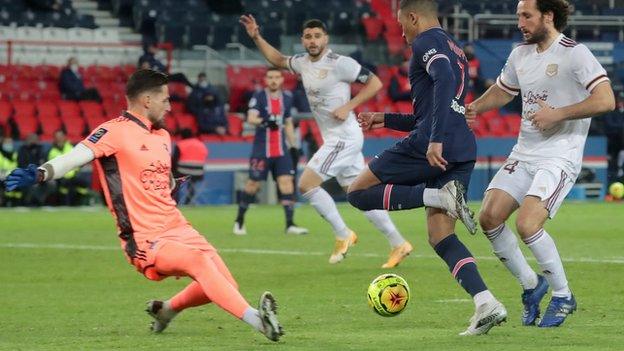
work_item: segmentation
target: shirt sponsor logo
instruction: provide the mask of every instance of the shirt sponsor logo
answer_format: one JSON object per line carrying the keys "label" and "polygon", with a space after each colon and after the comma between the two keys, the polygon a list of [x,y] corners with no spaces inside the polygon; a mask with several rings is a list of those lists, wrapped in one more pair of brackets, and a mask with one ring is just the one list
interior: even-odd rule
{"label": "shirt sponsor logo", "polygon": [[318,79],[324,79],[326,78],[328,74],[328,70],[326,69],[321,69],[320,71],[319,69],[318,75]]}
{"label": "shirt sponsor logo", "polygon": [[457,101],[458,100],[453,99],[451,105],[451,109],[460,114],[465,115],[466,110],[464,106],[460,105]]}
{"label": "shirt sponsor logo", "polygon": [[104,128],[99,128],[99,129],[89,136],[87,140],[95,144],[96,143],[108,132],[108,130]]}
{"label": "shirt sponsor logo", "polygon": [[423,62],[427,62],[431,56],[438,52],[437,51],[435,48],[432,48],[424,54],[422,58],[423,60]]}

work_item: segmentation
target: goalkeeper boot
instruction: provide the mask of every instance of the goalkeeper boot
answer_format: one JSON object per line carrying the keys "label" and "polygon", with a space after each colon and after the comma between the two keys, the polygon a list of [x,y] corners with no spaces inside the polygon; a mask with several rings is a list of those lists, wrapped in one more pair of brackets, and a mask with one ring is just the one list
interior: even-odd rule
{"label": "goalkeeper boot", "polygon": [[491,328],[505,322],[507,317],[507,312],[504,306],[498,300],[493,300],[493,301],[485,303],[477,307],[476,312],[470,320],[470,324],[466,331],[459,334],[463,336],[478,335],[487,334]]}
{"label": "goalkeeper boot", "polygon": [[577,304],[573,294],[569,297],[561,297],[553,296],[543,317],[539,323],[537,327],[556,327],[561,325],[565,321],[566,317],[574,312],[577,308]]}
{"label": "goalkeeper boot", "polygon": [[527,289],[521,294],[523,306],[522,324],[526,326],[535,325],[536,320],[540,315],[540,308],[539,306],[541,301],[547,292],[548,290],[548,283],[544,277],[538,274],[538,283],[534,289]]}
{"label": "goalkeeper boot", "polygon": [[406,241],[404,243],[392,249],[387,262],[382,265],[382,268],[392,268],[398,266],[401,261],[410,254],[413,249],[412,245]]}
{"label": "goalkeeper boot", "polygon": [[477,227],[474,218],[474,212],[471,211],[467,205],[464,197],[466,192],[462,183],[456,180],[452,180],[444,185],[440,190],[441,201],[446,211],[447,209],[447,214],[453,218],[458,219],[462,222],[469,232],[472,236],[476,233]]}
{"label": "goalkeeper boot", "polygon": [[349,237],[344,240],[340,239],[336,239],[334,249],[329,259],[329,264],[335,264],[341,262],[346,256],[348,249],[352,246],[356,244],[358,239],[356,233],[349,229]]}
{"label": "goalkeeper boot", "polygon": [[259,303],[258,309],[263,328],[263,334],[270,340],[274,341],[278,341],[281,336],[284,335],[283,329],[279,322],[277,318],[277,304],[274,298],[271,293],[267,291],[262,294]]}
{"label": "goalkeeper boot", "polygon": [[155,320],[151,322],[150,330],[155,333],[160,333],[166,329],[168,325],[171,321],[177,314],[177,312],[171,309],[162,301],[154,300],[150,300],[147,304],[146,312]]}

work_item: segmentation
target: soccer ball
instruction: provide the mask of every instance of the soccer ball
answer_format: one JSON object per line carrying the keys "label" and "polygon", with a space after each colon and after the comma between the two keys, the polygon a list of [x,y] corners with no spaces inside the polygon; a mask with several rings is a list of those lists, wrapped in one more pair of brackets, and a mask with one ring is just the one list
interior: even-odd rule
{"label": "soccer ball", "polygon": [[410,297],[409,287],[406,281],[401,277],[395,274],[382,274],[373,280],[370,284],[367,291],[368,303],[377,314],[386,317],[390,317],[398,315],[405,309]]}
{"label": "soccer ball", "polygon": [[620,182],[615,182],[610,185],[609,189],[609,193],[616,199],[622,199],[624,196],[624,184]]}

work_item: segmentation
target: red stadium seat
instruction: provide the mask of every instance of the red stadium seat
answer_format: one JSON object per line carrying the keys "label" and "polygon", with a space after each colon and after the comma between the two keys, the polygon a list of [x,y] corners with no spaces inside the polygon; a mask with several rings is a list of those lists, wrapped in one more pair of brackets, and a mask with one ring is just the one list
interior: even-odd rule
{"label": "red stadium seat", "polygon": [[197,127],[196,118],[191,114],[183,113],[181,114],[175,114],[173,115],[175,118],[177,122],[179,130],[185,129],[187,128],[191,130],[194,134],[196,134],[198,129]]}
{"label": "red stadium seat", "polygon": [[76,116],[66,116],[68,117],[61,116],[61,119],[65,128],[68,137],[70,141],[74,143],[80,141],[84,137],[85,127],[85,122],[83,118]]}
{"label": "red stadium seat", "polygon": [[184,113],[186,112],[186,108],[183,102],[174,101],[172,102],[171,103],[171,113],[175,114],[176,113]]}
{"label": "red stadium seat", "polygon": [[46,121],[53,118],[58,117],[59,114],[58,107],[55,103],[47,101],[43,101],[36,104],[37,114],[40,121]]}
{"label": "red stadium seat", "polygon": [[38,121],[34,115],[22,115],[20,116],[16,114],[14,118],[19,134],[19,138],[22,139],[26,138],[29,134],[37,134],[39,125]]}
{"label": "red stadium seat", "polygon": [[21,117],[24,116],[35,116],[35,106],[34,104],[30,102],[20,101],[14,101],[13,104],[14,109],[15,113],[15,116]]}
{"label": "red stadium seat", "polygon": [[200,140],[204,141],[205,142],[220,142],[223,140],[221,136],[217,135],[209,134],[211,135],[205,135],[205,134],[200,136]]}
{"label": "red stadium seat", "polygon": [[408,101],[399,101],[395,103],[394,102],[395,109],[400,113],[410,114],[414,113],[412,103]]}
{"label": "red stadium seat", "polygon": [[0,126],[4,126],[9,121],[7,120],[11,117],[13,110],[13,108],[11,104],[7,101],[0,101]]}
{"label": "red stadium seat", "polygon": [[509,133],[509,136],[516,136],[519,134],[521,126],[522,119],[520,115],[518,114],[511,114],[504,117],[507,124],[508,129]]}
{"label": "red stadium seat", "polygon": [[187,86],[183,83],[177,82],[171,82],[168,84],[169,90],[169,94],[172,96],[177,96],[178,98],[186,100],[188,96]]}
{"label": "red stadium seat", "polygon": [[88,115],[84,117],[89,131],[92,131],[101,124],[107,121],[108,119],[101,116],[92,116]]}
{"label": "red stadium seat", "polygon": [[487,119],[486,120],[487,125],[491,135],[496,136],[506,136],[510,133],[509,132],[507,125],[504,118],[499,116]]}
{"label": "red stadium seat", "polygon": [[226,118],[228,118],[229,134],[233,136],[239,136],[242,134],[243,128],[243,123],[242,119],[237,117],[236,115],[231,114]]}
{"label": "red stadium seat", "polygon": [[64,100],[60,100],[62,101],[58,101],[58,105],[59,109],[61,115],[70,116],[80,116],[81,114],[80,108],[78,104],[74,101]]}
{"label": "red stadium seat", "polygon": [[97,117],[103,117],[104,115],[103,108],[102,110],[102,105],[97,102],[93,101],[82,101],[78,103],[78,104],[81,109],[82,113],[82,115],[86,117],[87,115]]}
{"label": "red stadium seat", "polygon": [[177,133],[177,120],[171,113],[165,116],[165,127],[170,134],[173,135]]}
{"label": "red stadium seat", "polygon": [[364,27],[366,34],[367,40],[372,41],[377,40],[381,34],[383,30],[383,21],[376,17],[368,16],[370,17],[362,17],[361,21]]}
{"label": "red stadium seat", "polygon": [[40,120],[41,132],[41,141],[49,141],[53,139],[53,135],[56,131],[61,129],[62,127],[61,119],[57,116],[52,116],[45,120]]}

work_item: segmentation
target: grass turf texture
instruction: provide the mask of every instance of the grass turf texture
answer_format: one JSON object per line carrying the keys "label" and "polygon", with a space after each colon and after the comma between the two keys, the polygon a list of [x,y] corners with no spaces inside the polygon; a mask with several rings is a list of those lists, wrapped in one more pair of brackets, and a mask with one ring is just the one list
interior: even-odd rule
{"label": "grass turf texture", "polygon": [[[473,311],[473,303],[452,278],[445,265],[427,244],[423,210],[396,212],[391,214],[402,233],[414,244],[415,250],[397,269],[381,270],[389,251],[388,243],[357,210],[345,205],[339,206],[345,220],[359,234],[360,242],[350,251],[346,260],[336,266],[326,263],[334,242],[330,227],[307,205],[297,208],[297,224],[310,228],[310,235],[298,237],[283,235],[283,211],[279,206],[255,206],[249,210],[246,223],[249,235],[238,237],[231,234],[235,207],[190,208],[182,210],[192,224],[216,246],[236,278],[245,297],[254,307],[262,291],[271,289],[278,301],[280,319],[287,333],[280,343],[274,344],[249,327],[213,305],[187,310],[178,317],[162,335],[153,335],[148,331],[149,317],[143,310],[147,299],[170,297],[188,283],[187,279],[168,279],[159,283],[148,281],[127,264],[119,248],[111,217],[104,208],[92,211],[68,210],[0,211],[0,350],[200,350],[204,349],[221,350],[473,350],[484,347],[494,350],[621,350],[624,343],[624,284],[621,279],[624,268],[624,232],[621,221],[622,205],[601,203],[566,203],[546,228],[555,239],[563,258],[569,281],[579,303],[579,309],[561,328],[543,329],[521,326],[520,286],[492,254],[490,245],[482,234],[472,237],[458,224],[458,235],[477,257],[480,270],[490,289],[508,307],[508,323],[493,329],[488,336],[467,338],[456,335],[464,330]],[[383,318],[373,313],[366,303],[366,287],[375,276],[388,271],[402,275],[410,284],[412,296],[406,310],[396,318]]]}

